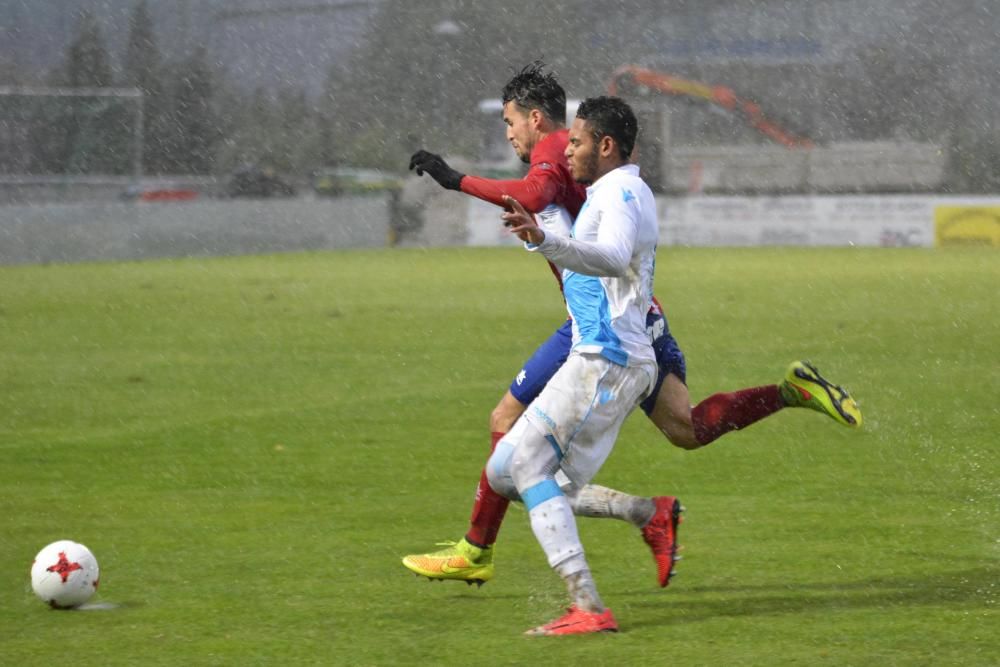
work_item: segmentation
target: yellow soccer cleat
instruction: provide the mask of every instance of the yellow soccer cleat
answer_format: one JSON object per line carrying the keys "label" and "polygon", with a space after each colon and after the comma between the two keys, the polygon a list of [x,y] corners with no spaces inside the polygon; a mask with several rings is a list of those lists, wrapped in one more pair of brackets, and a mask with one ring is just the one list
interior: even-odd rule
{"label": "yellow soccer cleat", "polygon": [[494,576],[493,546],[482,548],[472,545],[463,538],[458,542],[442,542],[437,545],[447,547],[438,551],[425,554],[411,554],[402,559],[403,565],[416,574],[434,580],[457,580],[480,586]]}
{"label": "yellow soccer cleat", "polygon": [[785,378],[779,387],[782,398],[788,406],[810,408],[828,415],[836,421],[847,426],[860,427],[863,422],[861,412],[855,401],[846,390],[839,386],[832,384],[822,377],[816,367],[807,362],[796,361],[789,366]]}

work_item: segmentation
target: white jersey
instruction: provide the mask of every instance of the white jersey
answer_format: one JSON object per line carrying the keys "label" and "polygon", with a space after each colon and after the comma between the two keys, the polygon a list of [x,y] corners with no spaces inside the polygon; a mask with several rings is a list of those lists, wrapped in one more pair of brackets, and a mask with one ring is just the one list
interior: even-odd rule
{"label": "white jersey", "polygon": [[587,198],[576,219],[569,238],[547,232],[542,243],[528,249],[540,252],[561,269],[567,307],[573,320],[573,349],[585,353],[596,353],[623,367],[656,360],[646,328],[646,315],[651,305],[658,230],[655,201],[652,192],[641,178],[637,165],[626,164],[605,174],[587,189]]}

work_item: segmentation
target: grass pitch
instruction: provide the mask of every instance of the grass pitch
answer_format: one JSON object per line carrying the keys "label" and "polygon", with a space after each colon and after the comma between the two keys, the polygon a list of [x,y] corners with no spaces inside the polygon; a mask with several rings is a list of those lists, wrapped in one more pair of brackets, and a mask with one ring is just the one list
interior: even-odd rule
{"label": "grass pitch", "polygon": [[[615,452],[596,481],[635,493],[679,495],[689,508],[680,534],[685,558],[670,589],[657,589],[653,561],[634,528],[612,521],[580,520],[581,533],[599,588],[621,623],[619,635],[522,639],[520,632],[554,617],[565,603],[564,586],[548,568],[520,507],[510,509],[497,552],[498,578],[480,589],[416,579],[398,563],[401,556],[462,535],[488,440],[488,414],[527,355],[562,321],[562,304],[541,259],[514,249],[370,251],[241,258],[0,269],[0,663],[7,665],[452,665],[456,664],[755,665],[995,665],[1000,652],[1000,506],[1000,411],[1000,256],[990,250],[667,249],[658,256],[658,294],[688,358],[692,397],[779,380],[789,360],[806,357],[857,395],[867,420],[863,431],[851,431],[811,411],[789,410],[693,453],[672,448],[640,413],[629,418]],[[56,612],[34,599],[27,574],[40,547],[61,537],[83,542],[96,553],[103,571],[97,611]]]}

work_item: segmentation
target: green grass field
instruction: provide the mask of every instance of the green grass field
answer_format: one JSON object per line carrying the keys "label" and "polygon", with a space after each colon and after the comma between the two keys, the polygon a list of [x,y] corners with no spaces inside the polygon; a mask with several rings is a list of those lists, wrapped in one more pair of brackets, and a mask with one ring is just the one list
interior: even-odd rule
{"label": "green grass field", "polygon": [[[0,665],[721,665],[996,665],[1000,659],[1000,290],[1000,254],[989,250],[666,249],[658,257],[658,294],[688,358],[691,397],[779,380],[791,359],[808,358],[859,398],[867,425],[855,432],[811,411],[789,410],[693,453],[671,447],[641,414],[631,416],[598,482],[635,493],[680,495],[688,509],[680,534],[685,557],[669,590],[656,587],[653,560],[633,527],[583,518],[580,529],[601,593],[618,618],[622,633],[579,638],[522,638],[520,632],[554,617],[565,603],[564,585],[548,568],[520,507],[512,507],[498,547],[498,577],[482,588],[417,579],[399,564],[400,556],[464,534],[475,483],[489,446],[488,414],[528,354],[562,321],[563,307],[542,260],[516,249],[389,250],[137,263],[0,268]],[[61,537],[81,541],[95,551],[102,569],[101,610],[63,612],[47,609],[31,592],[28,571],[38,549]]]}

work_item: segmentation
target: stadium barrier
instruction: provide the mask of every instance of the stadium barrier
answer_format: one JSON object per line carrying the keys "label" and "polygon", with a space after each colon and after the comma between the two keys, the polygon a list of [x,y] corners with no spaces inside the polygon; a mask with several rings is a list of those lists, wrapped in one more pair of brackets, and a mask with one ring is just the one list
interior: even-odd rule
{"label": "stadium barrier", "polygon": [[906,246],[927,247],[933,244],[933,199],[916,196],[838,196],[820,197],[789,196],[785,197],[694,197],[660,200],[661,244],[690,246]]}
{"label": "stadium barrier", "polygon": [[0,207],[0,264],[126,260],[168,257],[252,254],[320,249],[382,247],[388,242],[392,198],[385,196],[352,196],[339,198],[254,199],[133,202],[86,202],[71,204],[41,204]]}
{"label": "stadium barrier", "polygon": [[[381,247],[392,244],[409,247],[518,245],[518,241],[500,224],[498,207],[438,187],[416,212],[406,212],[391,196],[303,197],[289,199],[102,202],[0,206],[0,264],[126,260],[166,257],[252,254],[309,250]],[[1000,245],[1000,197],[858,196],[716,197],[659,197],[661,245],[702,246],[829,246],[926,247],[949,245]]]}
{"label": "stadium barrier", "polygon": [[[960,244],[1000,245],[1000,198],[910,195],[858,195],[854,196],[716,196],[658,197],[661,245],[697,246],[825,246],[926,247]],[[498,223],[498,209],[476,199],[467,202],[469,226],[468,239],[470,245],[517,245],[516,241]]]}

